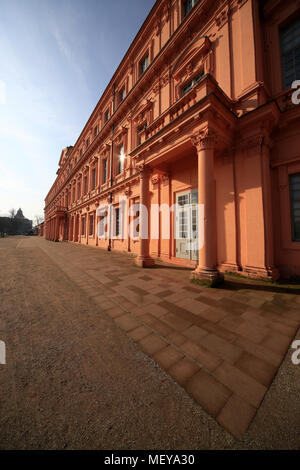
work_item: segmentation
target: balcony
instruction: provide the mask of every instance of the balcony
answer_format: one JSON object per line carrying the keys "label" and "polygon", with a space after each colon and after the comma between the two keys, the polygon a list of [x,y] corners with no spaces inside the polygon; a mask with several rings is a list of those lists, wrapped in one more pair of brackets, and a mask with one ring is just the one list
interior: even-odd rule
{"label": "balcony", "polygon": [[66,213],[66,207],[64,206],[59,205],[55,207],[55,215],[58,216],[64,216]]}

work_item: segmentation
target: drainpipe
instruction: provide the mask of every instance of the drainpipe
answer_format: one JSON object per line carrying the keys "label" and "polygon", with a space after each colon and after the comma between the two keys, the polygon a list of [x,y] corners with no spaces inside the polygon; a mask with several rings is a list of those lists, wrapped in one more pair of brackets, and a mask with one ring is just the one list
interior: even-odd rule
{"label": "drainpipe", "polygon": [[[115,126],[113,122],[112,127],[112,131],[111,148],[111,152],[110,173],[110,187],[112,186],[113,182],[113,169],[114,149],[114,134]],[[109,236],[108,251],[111,251],[111,226],[112,228],[111,219],[111,207],[110,205],[109,214]],[[115,83],[113,86],[113,104],[112,115],[114,114],[115,110]],[[112,202],[112,190],[110,193],[109,201],[111,206]]]}

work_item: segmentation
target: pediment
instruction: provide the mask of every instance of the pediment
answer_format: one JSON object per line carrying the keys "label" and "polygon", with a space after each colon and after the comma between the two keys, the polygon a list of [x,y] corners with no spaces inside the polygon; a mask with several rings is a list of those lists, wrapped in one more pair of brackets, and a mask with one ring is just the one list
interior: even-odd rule
{"label": "pediment", "polygon": [[68,146],[70,147],[67,147],[62,150],[59,162],[59,167],[62,167],[68,156],[72,150],[73,148],[73,146]]}
{"label": "pediment", "polygon": [[134,120],[135,123],[141,123],[145,120],[149,121],[147,119],[149,111],[151,110],[153,106],[153,102],[147,99],[146,98],[134,112],[135,115]]}
{"label": "pediment", "polygon": [[197,64],[207,53],[211,47],[211,42],[207,36],[200,36],[195,38],[181,53],[173,67],[172,71],[172,75],[176,80],[180,80],[183,76],[187,74],[187,70],[192,67],[195,68]]}

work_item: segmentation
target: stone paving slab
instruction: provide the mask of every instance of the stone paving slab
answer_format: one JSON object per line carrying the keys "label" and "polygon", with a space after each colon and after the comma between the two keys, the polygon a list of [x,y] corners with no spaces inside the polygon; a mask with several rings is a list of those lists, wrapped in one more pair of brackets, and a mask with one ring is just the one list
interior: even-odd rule
{"label": "stone paving slab", "polygon": [[[82,246],[74,253],[74,244],[55,244],[41,240],[41,247],[87,294],[92,295],[101,308],[151,357],[176,381],[220,424],[239,439],[248,428],[265,396],[290,345],[300,324],[300,304],[298,295],[284,294],[244,287],[236,291],[224,288],[210,289],[189,283],[189,270],[175,270],[171,267],[159,266],[146,270],[136,267],[131,256],[114,252],[109,254],[103,250]],[[94,256],[86,257],[92,249]]]}

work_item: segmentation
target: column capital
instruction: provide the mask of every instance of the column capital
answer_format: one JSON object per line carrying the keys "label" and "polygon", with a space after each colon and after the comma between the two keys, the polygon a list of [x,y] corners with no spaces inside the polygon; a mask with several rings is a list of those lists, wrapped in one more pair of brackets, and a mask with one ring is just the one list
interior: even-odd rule
{"label": "column capital", "polygon": [[140,178],[142,178],[148,175],[149,171],[149,169],[145,164],[144,162],[141,162],[137,164],[136,168],[140,176]]}
{"label": "column capital", "polygon": [[205,149],[210,148],[214,148],[216,143],[216,135],[215,131],[211,128],[210,127],[206,127],[198,131],[190,137],[192,142],[193,146],[195,146],[198,152]]}

